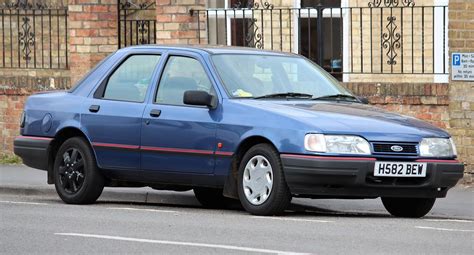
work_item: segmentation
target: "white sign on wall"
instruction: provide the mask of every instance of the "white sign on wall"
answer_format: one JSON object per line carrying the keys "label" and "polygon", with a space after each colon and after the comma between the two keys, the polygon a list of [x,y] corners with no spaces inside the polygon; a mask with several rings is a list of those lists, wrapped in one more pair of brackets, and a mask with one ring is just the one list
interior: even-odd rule
{"label": "white sign on wall", "polygon": [[474,53],[452,53],[451,59],[452,61],[451,69],[452,75],[452,80],[465,81],[474,81]]}

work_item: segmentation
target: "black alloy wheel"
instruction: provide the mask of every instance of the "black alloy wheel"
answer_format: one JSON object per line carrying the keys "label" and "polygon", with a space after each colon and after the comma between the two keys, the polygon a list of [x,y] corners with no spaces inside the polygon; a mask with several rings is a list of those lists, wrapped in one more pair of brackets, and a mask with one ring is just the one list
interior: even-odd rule
{"label": "black alloy wheel", "polygon": [[78,149],[74,148],[70,148],[64,152],[62,156],[62,162],[60,163],[58,171],[60,184],[65,192],[69,194],[75,194],[80,190],[84,183],[85,177],[84,164],[84,160],[83,156]]}
{"label": "black alloy wheel", "polygon": [[72,204],[89,204],[95,202],[101,194],[104,188],[105,180],[98,167],[92,150],[87,140],[81,137],[74,137],[65,141],[60,147],[56,155],[54,165],[54,180],[57,193],[64,202]]}

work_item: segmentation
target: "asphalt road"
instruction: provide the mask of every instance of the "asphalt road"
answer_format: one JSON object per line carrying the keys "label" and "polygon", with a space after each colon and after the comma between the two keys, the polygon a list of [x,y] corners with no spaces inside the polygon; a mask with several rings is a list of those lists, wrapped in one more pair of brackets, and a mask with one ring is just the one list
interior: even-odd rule
{"label": "asphalt road", "polygon": [[294,199],[292,207],[281,217],[260,217],[252,216],[237,208],[230,210],[213,210],[201,208],[190,192],[165,192],[146,189],[107,189],[96,204],[81,206],[64,204],[54,193],[53,187],[44,185],[45,173],[23,167],[0,166],[0,253],[9,254],[65,253],[70,254],[124,253],[197,254],[309,253],[320,254],[474,254],[474,188],[458,187],[448,193],[448,198],[438,200],[430,214],[422,219],[403,219],[391,217],[383,208],[379,200],[320,200]]}

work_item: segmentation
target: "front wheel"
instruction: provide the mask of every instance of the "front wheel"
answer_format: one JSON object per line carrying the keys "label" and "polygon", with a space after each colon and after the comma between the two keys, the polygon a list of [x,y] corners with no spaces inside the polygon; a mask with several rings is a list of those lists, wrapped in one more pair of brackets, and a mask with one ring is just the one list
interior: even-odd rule
{"label": "front wheel", "polygon": [[435,202],[436,198],[395,198],[383,197],[382,202],[387,211],[392,215],[397,217],[414,218],[420,218],[426,215],[432,208]]}
{"label": "front wheel", "polygon": [[280,214],[290,205],[291,199],[291,194],[285,180],[281,161],[278,153],[270,144],[259,144],[250,148],[245,154],[240,163],[238,177],[238,193],[242,206],[249,212],[256,215],[275,215]]}
{"label": "front wheel", "polygon": [[95,202],[102,192],[104,187],[104,178],[99,172],[94,156],[86,140],[80,137],[74,137],[65,141],[60,147],[56,155],[54,163],[54,181],[56,190],[61,199],[66,203],[73,204],[87,204]]}

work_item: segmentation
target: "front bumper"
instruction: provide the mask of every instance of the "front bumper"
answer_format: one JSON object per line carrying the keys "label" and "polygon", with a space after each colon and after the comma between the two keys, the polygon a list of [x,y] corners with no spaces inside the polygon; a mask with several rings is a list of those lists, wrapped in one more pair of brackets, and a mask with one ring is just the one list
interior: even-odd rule
{"label": "front bumper", "polygon": [[374,177],[373,172],[376,159],[371,158],[323,157],[306,155],[286,154],[282,154],[281,157],[283,165],[286,181],[292,194],[296,196],[305,197],[338,198],[365,198],[388,197],[445,197],[448,190],[455,185],[463,177],[464,165],[454,160],[426,160],[428,165],[426,177]]}
{"label": "front bumper", "polygon": [[52,138],[44,137],[22,136],[17,136],[14,141],[14,153],[21,158],[24,164],[30,167],[43,170],[47,170],[48,166],[48,152],[50,144],[51,144]]}

